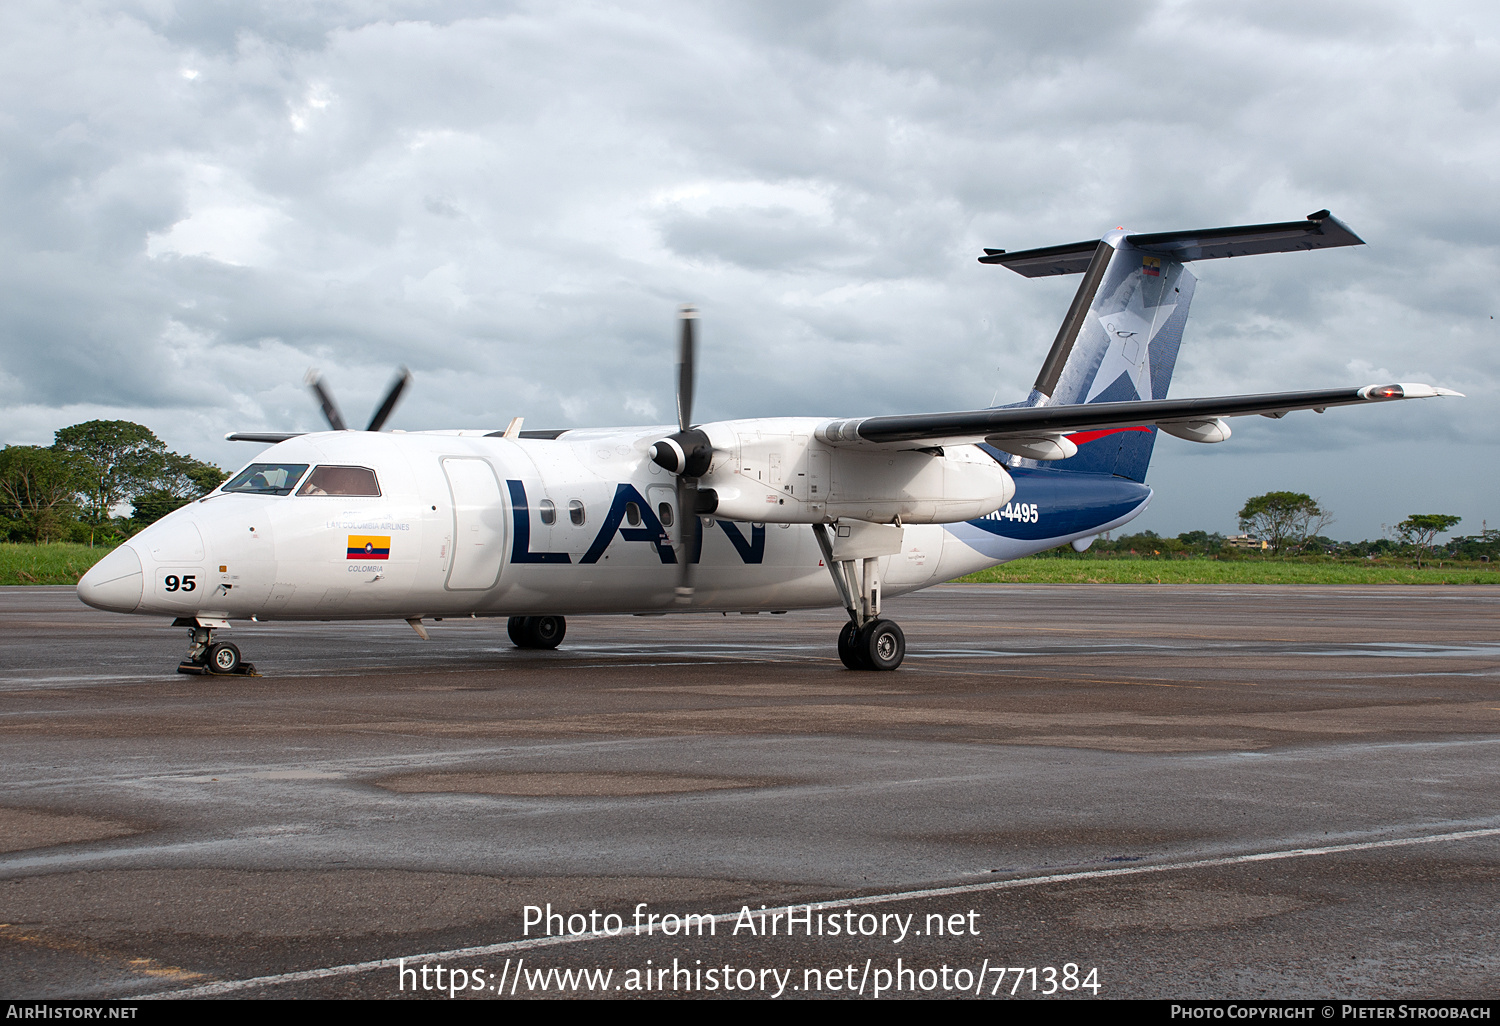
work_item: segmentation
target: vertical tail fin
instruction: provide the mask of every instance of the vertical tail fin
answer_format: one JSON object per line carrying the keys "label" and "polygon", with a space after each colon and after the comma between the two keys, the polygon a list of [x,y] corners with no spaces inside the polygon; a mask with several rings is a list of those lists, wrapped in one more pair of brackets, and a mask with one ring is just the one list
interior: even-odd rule
{"label": "vertical tail fin", "polygon": [[[1166,398],[1197,279],[1182,263],[1168,256],[1145,253],[1121,240],[1115,245],[1101,241],[1032,393],[1031,404],[1066,404]],[[1072,439],[1080,447],[1077,456],[1053,465],[1062,471],[1113,475],[1143,482],[1157,436],[1155,427],[1080,434]]]}
{"label": "vertical tail fin", "polygon": [[[1084,276],[1026,405],[1074,404],[1166,398],[1197,278],[1183,265],[1186,261],[1359,245],[1364,242],[1325,209],[1300,221],[1151,234],[1128,234],[1119,229],[1098,240],[1012,253],[989,249],[979,262],[1004,265],[1028,277],[1084,272]],[[1154,426],[1074,435],[1079,454],[1052,465],[1062,471],[1115,475],[1143,482],[1156,437]]]}

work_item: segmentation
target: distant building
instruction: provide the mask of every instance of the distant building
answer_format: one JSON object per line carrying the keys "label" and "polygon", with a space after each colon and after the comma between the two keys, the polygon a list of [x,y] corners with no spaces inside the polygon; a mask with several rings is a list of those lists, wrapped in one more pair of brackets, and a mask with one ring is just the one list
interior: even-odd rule
{"label": "distant building", "polygon": [[1227,547],[1237,549],[1260,550],[1266,550],[1270,547],[1268,542],[1247,534],[1240,534],[1226,538],[1223,544]]}

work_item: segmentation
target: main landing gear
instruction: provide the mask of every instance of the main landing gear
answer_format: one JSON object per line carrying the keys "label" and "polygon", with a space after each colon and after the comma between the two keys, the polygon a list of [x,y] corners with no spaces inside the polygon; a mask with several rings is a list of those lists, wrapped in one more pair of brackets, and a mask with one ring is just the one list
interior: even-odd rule
{"label": "main landing gear", "polygon": [[206,674],[258,676],[253,663],[244,662],[237,646],[228,642],[213,642],[212,637],[215,626],[206,625],[194,618],[178,618],[172,625],[189,627],[190,646],[187,658],[178,664],[177,672],[183,674],[202,675]]}
{"label": "main landing gear", "polygon": [[834,543],[829,525],[814,524],[813,531],[850,620],[841,628],[837,643],[838,654],[845,667],[851,670],[893,671],[903,662],[906,646],[903,632],[895,622],[880,618],[880,586],[877,557],[835,559]]}
{"label": "main landing gear", "polygon": [[563,639],[566,631],[566,619],[561,616],[532,616],[530,617],[509,617],[507,624],[509,637],[517,647],[525,649],[556,649]]}

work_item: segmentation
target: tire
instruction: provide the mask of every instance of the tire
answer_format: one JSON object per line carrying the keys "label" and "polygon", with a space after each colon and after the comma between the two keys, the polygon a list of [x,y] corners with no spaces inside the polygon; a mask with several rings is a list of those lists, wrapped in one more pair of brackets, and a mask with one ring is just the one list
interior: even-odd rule
{"label": "tire", "polygon": [[880,671],[894,670],[902,664],[905,652],[904,634],[895,622],[887,620],[876,620],[862,628],[856,637],[853,648],[869,669]]}
{"label": "tire", "polygon": [[530,647],[527,640],[527,633],[531,617],[513,617],[508,618],[507,625],[507,632],[512,642],[518,647],[525,648]]}
{"label": "tire", "polygon": [[530,643],[529,647],[548,650],[557,648],[564,638],[566,631],[566,622],[564,617],[558,616],[531,617],[528,631]]}
{"label": "tire", "polygon": [[530,617],[509,617],[507,624],[507,631],[514,644],[519,648],[547,650],[554,649],[562,642],[566,632],[565,618],[560,616],[534,616]]}
{"label": "tire", "polygon": [[215,674],[232,674],[240,668],[241,662],[241,653],[234,644],[226,642],[218,642],[208,647],[205,656],[205,665],[209,672]]}
{"label": "tire", "polygon": [[855,648],[855,639],[859,629],[852,621],[848,621],[841,628],[838,636],[837,647],[840,660],[847,669],[858,671],[869,669],[861,660]]}

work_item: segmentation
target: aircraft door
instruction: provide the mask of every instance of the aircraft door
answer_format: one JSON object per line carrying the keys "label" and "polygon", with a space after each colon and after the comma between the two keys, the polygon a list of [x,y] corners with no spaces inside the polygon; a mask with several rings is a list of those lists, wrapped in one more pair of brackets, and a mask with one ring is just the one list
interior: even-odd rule
{"label": "aircraft door", "polygon": [[506,513],[497,478],[488,461],[479,458],[445,457],[442,463],[453,500],[453,548],[446,586],[448,590],[484,590],[493,587],[498,578],[505,553]]}

